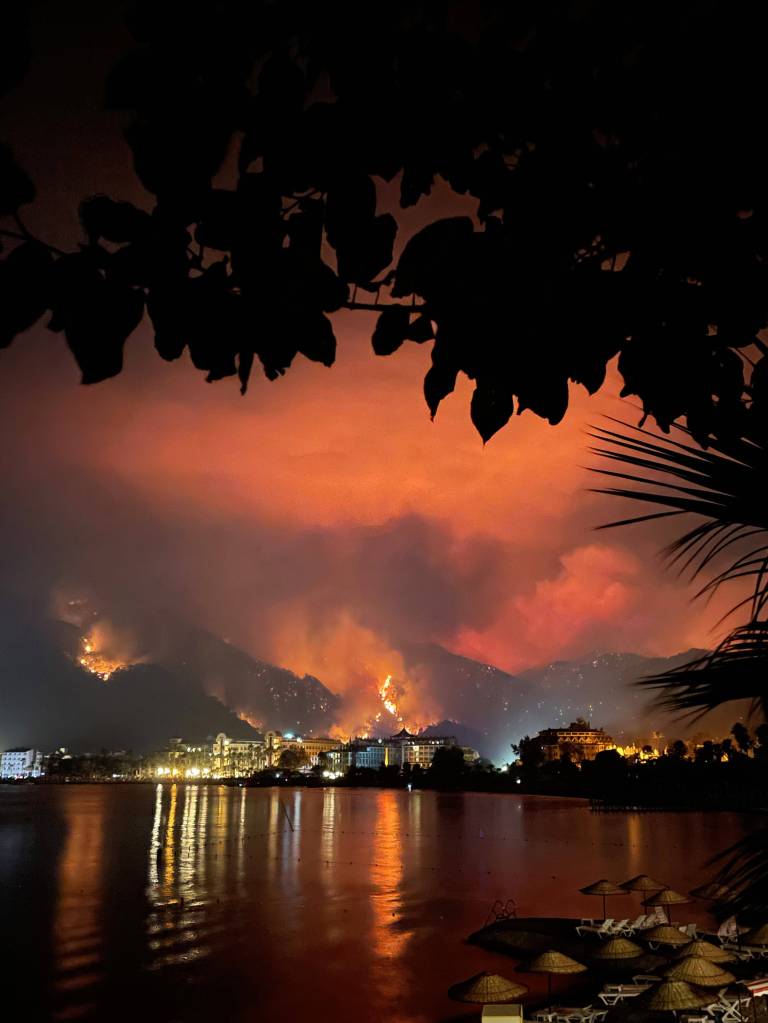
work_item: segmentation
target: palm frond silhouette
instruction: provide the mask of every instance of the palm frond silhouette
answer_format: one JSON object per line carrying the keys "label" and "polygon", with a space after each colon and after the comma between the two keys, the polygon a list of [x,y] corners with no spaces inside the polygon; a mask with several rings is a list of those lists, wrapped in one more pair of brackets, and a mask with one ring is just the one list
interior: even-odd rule
{"label": "palm frond silhouette", "polygon": [[[593,470],[616,483],[596,491],[650,505],[652,509],[598,527],[608,529],[663,518],[681,517],[687,525],[663,552],[670,566],[699,584],[694,596],[708,598],[725,585],[739,583],[739,594],[718,625],[732,616],[745,616],[712,651],[670,671],[642,679],[638,684],[656,691],[657,705],[695,720],[720,705],[736,700],[751,700],[752,713],[768,719],[768,502],[766,498],[768,447],[754,438],[718,438],[706,450],[686,441],[691,435],[682,427],[675,427],[684,440],[660,437],[640,427],[614,421],[618,429],[597,427],[589,434],[598,443],[590,450],[607,464]],[[768,830],[760,830],[730,848],[714,860],[720,864],[718,879],[733,892],[723,912],[738,912],[752,920],[768,913]],[[745,583],[750,591],[742,596]]]}

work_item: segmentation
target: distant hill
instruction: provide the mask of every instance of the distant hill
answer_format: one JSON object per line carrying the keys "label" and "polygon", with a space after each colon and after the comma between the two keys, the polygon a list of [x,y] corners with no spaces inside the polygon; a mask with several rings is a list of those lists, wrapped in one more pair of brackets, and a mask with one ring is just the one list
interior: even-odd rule
{"label": "distant hill", "polygon": [[81,638],[80,629],[63,622],[28,623],[0,633],[0,748],[26,743],[48,750],[62,745],[80,751],[108,748],[124,748],[142,752],[160,748],[176,735],[195,742],[222,731],[236,738],[256,737],[259,732],[238,715],[247,713],[253,722],[266,721],[270,726],[287,730],[322,731],[330,725],[337,700],[317,679],[297,677],[289,671],[256,661],[240,650],[205,632],[193,631],[174,637],[158,659],[116,671],[106,683],[77,664]]}
{"label": "distant hill", "polygon": [[510,743],[517,740],[520,733],[521,721],[527,714],[529,687],[518,678],[495,667],[455,654],[436,644],[411,644],[404,647],[402,651],[408,673],[421,675],[440,701],[444,719],[455,724],[452,733],[459,737],[456,723],[473,731],[475,741],[470,744],[483,755],[501,764],[511,759]]}
{"label": "distant hill", "polygon": [[155,659],[162,667],[192,682],[203,691],[217,696],[223,704],[257,724],[284,731],[319,734],[326,732],[334,722],[340,701],[320,680],[310,675],[298,676],[289,670],[255,659],[241,649],[204,630],[191,629],[179,632]]}
{"label": "distant hill", "polygon": [[[149,751],[163,746],[172,736],[198,741],[222,731],[234,737],[256,736],[260,726],[307,734],[326,734],[340,714],[343,701],[314,676],[301,676],[250,656],[245,651],[204,630],[175,625],[161,627],[162,639],[152,637],[153,655],[103,681],[77,664],[83,635],[77,627],[61,622],[10,624],[0,619],[0,748],[27,743],[48,750],[62,745],[81,751],[108,747]],[[598,652],[513,674],[451,652],[437,644],[411,644],[401,647],[407,675],[437,695],[443,719],[427,729],[432,734],[450,734],[501,765],[512,758],[511,744],[545,727],[567,724],[579,715],[606,729],[617,738],[646,740],[652,730],[663,730],[669,739],[692,734],[692,727],[674,723],[657,709],[649,709],[649,694],[632,685],[639,677],[673,668],[701,652],[692,650],[669,658],[650,658],[631,653]],[[725,733],[744,710],[738,705],[733,705],[707,718],[705,726]]]}
{"label": "distant hill", "polygon": [[[573,660],[555,661],[548,665],[524,671],[519,677],[524,685],[530,688],[537,710],[545,713],[548,727],[567,724],[579,716],[620,736],[631,738],[636,734],[671,725],[670,716],[651,705],[652,692],[632,684],[643,677],[667,671],[703,654],[702,650],[693,649],[670,657],[652,658],[632,653],[592,652]],[[738,716],[731,710],[731,717]]]}
{"label": "distant hill", "polygon": [[[511,675],[493,666],[451,653],[433,644],[408,646],[405,651],[407,669],[425,676],[441,700],[445,721],[438,728],[448,728],[451,721],[457,738],[461,725],[472,730],[476,741],[467,743],[498,764],[511,760],[511,744],[546,727],[567,724],[579,716],[607,729],[618,740],[646,740],[654,730],[662,730],[669,740],[696,730],[650,704],[653,694],[632,684],[641,677],[669,670],[704,652],[694,649],[667,658],[653,658],[633,653],[593,652],[571,660],[558,661]],[[700,728],[720,729],[725,735],[744,709],[738,704],[732,704],[708,716]]]}
{"label": "distant hill", "polygon": [[255,730],[224,705],[179,674],[154,664],[141,664],[116,672],[107,683],[80,667],[75,657],[81,633],[74,627],[61,622],[15,629],[13,635],[0,635],[0,706],[0,743],[3,747],[27,743],[47,751],[63,745],[77,751],[94,751],[103,747],[147,751],[161,747],[174,735],[196,741],[222,730],[236,737],[256,736]]}

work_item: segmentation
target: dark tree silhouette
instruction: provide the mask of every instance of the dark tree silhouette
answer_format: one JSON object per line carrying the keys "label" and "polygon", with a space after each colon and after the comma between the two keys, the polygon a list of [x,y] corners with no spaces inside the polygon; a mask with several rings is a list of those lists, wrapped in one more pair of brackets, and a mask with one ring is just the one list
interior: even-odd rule
{"label": "dark tree silhouette", "polygon": [[306,766],[310,763],[310,759],[305,749],[288,747],[280,752],[278,763],[280,768],[287,770],[297,770],[302,767]]}
{"label": "dark tree silhouette", "polygon": [[754,747],[754,742],[746,726],[741,722],[736,722],[732,727],[731,732],[740,752],[746,753]]}
{"label": "dark tree silhouette", "polygon": [[[63,334],[88,384],[121,372],[124,344],[147,313],[160,357],[176,360],[185,352],[210,381],[237,374],[245,391],[256,359],[271,380],[283,374],[299,354],[330,367],[336,355],[332,314],[342,308],[376,312],[372,348],[389,356],[405,342],[435,341],[423,391],[432,416],[462,372],[476,382],[470,415],[485,440],[525,408],[555,424],[567,412],[569,380],[596,392],[616,354],[626,395],[636,395],[663,430],[683,417],[696,440],[749,433],[765,421],[768,360],[759,332],[768,321],[768,184],[765,177],[766,131],[749,101],[765,99],[765,36],[759,14],[719,0],[664,6],[633,0],[624,4],[392,2],[382,5],[220,0],[184,10],[140,1],[127,6],[126,22],[137,44],[113,69],[104,89],[107,106],[128,116],[125,133],[147,201],[144,209],[104,195],[85,197],[80,210],[83,235],[64,253],[31,236],[20,213],[35,198],[33,183],[6,148],[0,152],[0,212],[7,253],[1,264],[0,344],[6,344],[45,315],[48,328]],[[429,194],[437,179],[477,201],[477,217],[447,216],[404,239],[396,210],[381,210],[375,181],[399,181],[401,209]],[[29,49],[18,24],[3,32],[2,87],[11,89],[22,77]]]}

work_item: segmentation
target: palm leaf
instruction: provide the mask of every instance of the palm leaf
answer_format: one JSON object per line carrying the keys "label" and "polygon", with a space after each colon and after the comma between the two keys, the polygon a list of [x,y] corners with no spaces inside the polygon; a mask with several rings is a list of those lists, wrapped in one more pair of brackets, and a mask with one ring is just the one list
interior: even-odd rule
{"label": "palm leaf", "polygon": [[[621,486],[600,488],[597,492],[646,503],[663,509],[604,524],[601,530],[663,517],[692,515],[702,519],[674,540],[664,551],[670,562],[695,579],[728,556],[728,565],[713,574],[701,587],[696,596],[708,595],[726,582],[749,578],[753,583],[751,597],[732,606],[730,613],[750,602],[750,619],[757,619],[768,604],[768,503],[763,495],[768,474],[768,449],[751,440],[716,440],[706,452],[689,444],[658,437],[643,429],[622,423],[628,434],[598,427],[589,434],[601,444],[590,451],[606,461],[628,467],[631,472],[598,467],[595,471],[600,475],[634,484],[632,488]],[[678,432],[690,436],[682,427]]]}
{"label": "palm leaf", "polygon": [[721,865],[714,881],[729,889],[729,898],[717,907],[717,915],[721,917],[736,915],[744,922],[758,924],[768,919],[768,829],[762,828],[749,834],[717,855],[710,861],[710,865]]}
{"label": "palm leaf", "polygon": [[[693,517],[699,519],[664,549],[668,560],[682,573],[702,581],[696,596],[708,596],[727,583],[750,580],[751,595],[736,602],[724,617],[749,606],[747,623],[735,629],[714,651],[671,671],[641,680],[640,684],[660,690],[659,704],[696,718],[724,702],[748,698],[766,714],[768,701],[765,683],[768,673],[768,624],[761,619],[768,604],[768,503],[764,498],[768,450],[752,440],[727,439],[714,441],[707,451],[686,443],[656,436],[643,429],[620,422],[624,432],[596,427],[590,434],[600,444],[590,450],[613,466],[618,462],[622,469],[598,468],[595,472],[633,485],[601,488],[598,492],[645,503],[660,509],[605,524],[604,529],[667,517]],[[691,436],[684,428],[677,428],[682,436]]]}
{"label": "palm leaf", "polygon": [[768,690],[764,687],[768,675],[768,622],[751,622],[736,629],[713,651],[669,671],[642,679],[638,684],[660,690],[659,704],[668,709],[697,717],[722,704],[734,700],[749,699],[759,706],[765,717],[768,711]]}

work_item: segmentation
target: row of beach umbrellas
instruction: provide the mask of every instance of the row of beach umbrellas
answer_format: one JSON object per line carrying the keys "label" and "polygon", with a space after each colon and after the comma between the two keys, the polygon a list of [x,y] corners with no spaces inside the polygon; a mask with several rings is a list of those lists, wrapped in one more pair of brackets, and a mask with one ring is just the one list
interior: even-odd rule
{"label": "row of beach umbrellas", "polygon": [[606,898],[618,895],[626,895],[630,893],[639,893],[647,897],[641,903],[648,907],[661,906],[667,906],[691,901],[689,897],[675,892],[666,885],[655,880],[647,875],[638,875],[618,885],[604,878],[597,881],[581,889],[581,894],[598,896],[602,898],[603,908],[603,916],[606,917]]}
{"label": "row of beach umbrellas", "polygon": [[[675,948],[674,961],[663,970],[663,979],[638,996],[635,1004],[655,1011],[677,1011],[697,1008],[710,1003],[713,998],[704,989],[725,987],[737,980],[722,964],[735,961],[735,957],[726,950],[702,939],[692,939],[668,922],[643,931],[642,939]],[[632,892],[644,895],[641,904],[648,907],[669,906],[691,902],[691,897],[720,902],[730,895],[727,888],[716,883],[702,885],[685,896],[646,875],[638,875],[619,885],[603,878],[579,890],[584,894],[600,896],[603,900],[603,917],[606,897]],[[483,972],[449,989],[449,996],[457,1000],[479,1004],[497,1004],[515,1001],[528,992],[527,986],[494,974]],[[527,972],[548,974],[548,997],[551,1001],[553,976],[583,973],[588,967],[560,951],[549,949],[540,953],[527,965]],[[603,942],[590,953],[591,958],[602,964],[638,960],[646,954],[642,947],[627,938],[613,937]],[[744,934],[741,939],[747,944],[768,945],[768,923]]]}
{"label": "row of beach umbrellas", "polygon": [[[726,987],[737,979],[721,965],[733,959],[728,953],[705,941],[698,940],[688,943],[673,963],[663,971],[664,979],[639,996],[637,1004],[649,1009],[672,1010],[698,1007],[711,1002],[711,996],[694,990],[691,984],[701,989]],[[507,1003],[516,1000],[528,991],[527,986],[507,979],[496,974],[481,973],[449,989],[449,995],[456,1000],[481,1004]],[[584,973],[588,967],[559,951],[550,949],[540,954],[527,965],[527,972],[546,973],[548,977],[548,1000],[552,998],[552,976]],[[625,938],[613,938],[604,943],[591,955],[594,959],[608,961],[635,959],[643,954],[642,948]]]}

